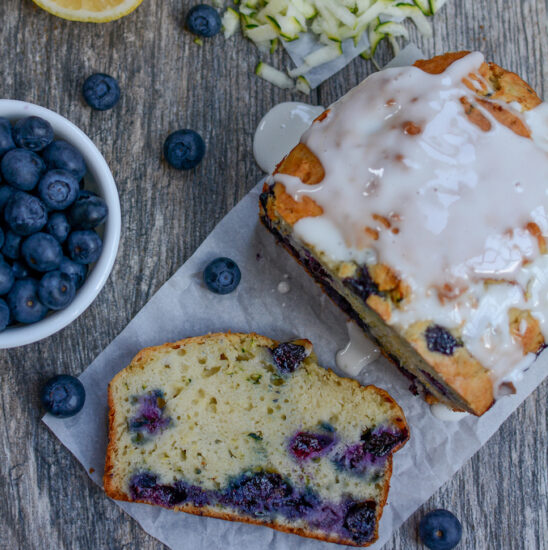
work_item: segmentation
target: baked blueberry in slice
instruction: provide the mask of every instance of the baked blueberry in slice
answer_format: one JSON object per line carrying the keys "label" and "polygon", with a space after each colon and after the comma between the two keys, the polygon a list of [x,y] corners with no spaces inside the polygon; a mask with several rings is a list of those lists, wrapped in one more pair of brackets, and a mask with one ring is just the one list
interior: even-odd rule
{"label": "baked blueberry in slice", "polygon": [[70,209],[69,215],[72,226],[78,229],[92,229],[98,226],[104,222],[108,214],[108,208],[106,203],[100,196],[84,191],[78,195],[78,197]]}
{"label": "baked blueberry in slice", "polygon": [[363,502],[351,504],[346,514],[343,526],[349,533],[353,541],[359,544],[369,541],[373,537],[376,521],[376,502],[371,500]]}
{"label": "baked blueberry in slice", "polygon": [[0,295],[4,295],[8,293],[11,289],[13,285],[15,280],[15,276],[12,268],[7,263],[3,262],[0,265]]}
{"label": "baked blueberry in slice", "polygon": [[223,295],[228,294],[234,291],[240,282],[241,278],[241,273],[239,267],[231,258],[221,257],[210,262],[204,270],[203,275],[204,282],[208,289],[215,293]]}
{"label": "baked blueberry in slice", "polygon": [[13,232],[19,235],[26,236],[30,235],[39,231],[44,227],[47,221],[47,212],[43,203],[37,197],[21,191],[17,191],[11,196],[6,205],[4,212],[4,218],[7,223]]}
{"label": "baked blueberry in slice", "polygon": [[65,141],[59,140],[53,142],[45,148],[42,153],[42,157],[46,164],[48,170],[59,169],[65,170],[69,172],[79,181],[83,178],[86,172],[86,165],[83,157],[79,151],[72,145]]}
{"label": "baked blueberry in slice", "polygon": [[41,391],[41,401],[46,411],[56,417],[65,418],[76,415],[83,407],[85,402],[85,390],[83,384],[75,377],[68,375],[57,375],[46,382]]}
{"label": "baked blueberry in slice", "polygon": [[189,129],[181,129],[169,135],[164,144],[164,157],[169,164],[176,169],[187,170],[194,168],[200,163],[204,156],[206,147],[202,138],[196,131]]}
{"label": "baked blueberry in slice", "polygon": [[425,332],[425,337],[428,349],[433,352],[437,352],[448,356],[453,355],[455,347],[462,347],[462,343],[458,340],[445,328],[439,325],[430,325]]}
{"label": "baked blueberry in slice", "polygon": [[38,288],[38,296],[41,302],[47,307],[53,310],[59,310],[65,308],[71,303],[75,296],[76,288],[74,283],[70,276],[56,269],[45,274],[40,281]]}
{"label": "baked blueberry in slice", "polygon": [[4,330],[8,325],[10,321],[10,311],[8,306],[4,299],[0,299],[0,332]]}
{"label": "baked blueberry in slice", "polygon": [[120,99],[120,88],[118,82],[111,76],[101,73],[96,73],[86,79],[83,86],[83,96],[88,105],[94,109],[102,111],[108,110],[114,107]]}
{"label": "baked blueberry in slice", "polygon": [[73,261],[65,256],[64,256],[61,261],[59,268],[60,271],[70,276],[74,283],[77,291],[82,285],[85,281],[88,270],[88,265],[79,263]]}
{"label": "baked blueberry in slice", "polygon": [[10,150],[15,148],[16,146],[13,140],[12,132],[12,128],[9,120],[3,117],[0,117],[0,157],[1,157]]}
{"label": "baked blueberry in slice", "polygon": [[307,357],[308,353],[304,346],[291,342],[287,342],[280,344],[271,350],[273,359],[279,371],[284,374],[288,374],[294,372],[299,367],[303,360]]}
{"label": "baked blueberry in slice", "polygon": [[220,32],[222,24],[221,19],[218,12],[211,6],[204,4],[200,4],[190,9],[186,17],[186,25],[189,31],[197,35],[205,37],[212,37]]}
{"label": "baked blueberry in slice", "polygon": [[67,238],[71,230],[71,227],[69,223],[65,214],[61,212],[53,212],[49,217],[45,227],[46,232],[52,235],[58,242],[62,244]]}
{"label": "baked blueberry in slice", "polygon": [[419,534],[422,541],[430,550],[451,550],[458,544],[462,536],[462,527],[460,522],[455,515],[448,511],[441,509],[437,509],[426,514],[422,519],[419,525]]}
{"label": "baked blueberry in slice", "polygon": [[70,257],[75,262],[83,264],[90,264],[96,262],[100,257],[102,249],[102,242],[99,236],[93,230],[79,230],[71,233],[68,238],[67,245]]}
{"label": "baked blueberry in slice", "polygon": [[9,230],[5,234],[4,244],[1,251],[3,255],[11,260],[15,260],[19,258],[20,254],[20,247],[23,237]]}
{"label": "baked blueberry in slice", "polygon": [[37,292],[38,290],[38,283],[35,279],[29,278],[16,280],[7,297],[7,302],[11,312],[12,317],[18,322],[27,324],[37,322],[44,318],[48,310],[39,300]]}
{"label": "baked blueberry in slice", "polygon": [[305,432],[297,432],[290,440],[289,445],[289,449],[292,455],[297,459],[301,461],[316,458],[328,453],[335,443],[335,439],[333,435],[329,434],[320,434]]}
{"label": "baked blueberry in slice", "polygon": [[32,235],[23,241],[21,248],[21,253],[25,261],[30,268],[40,272],[45,272],[54,270],[58,268],[63,257],[61,245],[52,235],[40,232]]}
{"label": "baked blueberry in slice", "polygon": [[52,126],[49,122],[39,117],[33,116],[18,120],[13,128],[12,132],[14,141],[18,147],[37,152],[42,150],[53,141],[54,133]]}
{"label": "baked blueberry in slice", "polygon": [[25,149],[13,149],[4,155],[0,165],[2,176],[6,183],[17,189],[28,191],[34,189],[45,170],[45,164],[41,157],[29,150]]}
{"label": "baked blueberry in slice", "polygon": [[38,185],[38,195],[47,208],[51,210],[63,210],[69,207],[77,198],[79,191],[78,180],[69,172],[59,169],[54,169],[46,173],[41,179]]}
{"label": "baked blueberry in slice", "polygon": [[362,434],[361,438],[363,448],[365,452],[372,454],[378,457],[382,457],[392,452],[395,447],[403,442],[407,439],[408,435],[407,431],[392,431],[381,427],[374,430],[369,429]]}

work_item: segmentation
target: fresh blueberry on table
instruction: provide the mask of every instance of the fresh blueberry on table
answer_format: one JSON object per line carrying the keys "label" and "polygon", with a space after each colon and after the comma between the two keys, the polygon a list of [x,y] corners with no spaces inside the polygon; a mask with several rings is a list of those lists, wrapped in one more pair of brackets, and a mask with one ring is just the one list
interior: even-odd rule
{"label": "fresh blueberry on table", "polygon": [[90,264],[96,262],[100,256],[102,248],[102,242],[99,236],[93,230],[77,230],[79,231],[74,231],[69,235],[67,243],[69,255],[72,260],[78,263],[85,264]]}
{"label": "fresh blueberry on table", "polygon": [[212,37],[220,32],[222,24],[219,14],[213,7],[205,4],[200,4],[190,9],[186,17],[186,25],[189,31],[199,36],[206,37]]}
{"label": "fresh blueberry on table", "polygon": [[20,256],[20,247],[23,237],[13,232],[8,230],[5,234],[5,239],[4,244],[1,250],[2,254],[11,260],[17,260]]}
{"label": "fresh blueberry on table", "polygon": [[78,180],[69,172],[61,169],[55,169],[49,171],[43,176],[38,185],[38,196],[49,210],[63,210],[67,208],[76,200],[79,190]]}
{"label": "fresh blueberry on table", "polygon": [[16,280],[12,288],[7,297],[7,302],[12,316],[17,322],[28,324],[37,322],[43,319],[48,311],[47,307],[40,302],[37,294],[38,290],[38,283],[35,279],[29,278]]}
{"label": "fresh blueberry on table", "polygon": [[[0,249],[2,248],[5,240],[5,235],[4,231],[0,226]],[[5,261],[3,258],[2,259],[2,261]]]}
{"label": "fresh blueberry on table", "polygon": [[204,157],[206,146],[201,136],[193,130],[187,129],[183,129],[174,132],[168,136],[164,144],[164,156],[166,160],[172,167],[183,170],[188,170],[197,166]]}
{"label": "fresh blueberry on table", "polygon": [[71,227],[67,219],[66,215],[62,212],[53,212],[48,218],[45,228],[46,232],[50,234],[60,243],[64,243],[68,236],[71,230]]}
{"label": "fresh blueberry on table", "polygon": [[15,280],[15,276],[12,268],[5,262],[0,264],[0,295],[4,295],[8,293],[11,289],[13,285]]}
{"label": "fresh blueberry on table", "polygon": [[11,186],[24,191],[29,191],[35,187],[45,171],[45,164],[41,157],[29,150],[23,149],[13,149],[3,156],[0,166],[3,179]]}
{"label": "fresh blueberry on table", "polygon": [[70,210],[70,222],[75,228],[82,229],[92,229],[103,223],[107,217],[108,213],[108,208],[106,202],[100,197],[94,194],[87,192],[80,192],[76,201],[72,206]]}
{"label": "fresh blueberry on table", "polygon": [[241,279],[241,273],[237,264],[229,258],[224,257],[220,257],[209,263],[204,270],[203,275],[204,282],[208,289],[215,293],[224,295],[230,293],[236,289]]}
{"label": "fresh blueberry on table", "polygon": [[83,156],[76,148],[66,141],[59,140],[53,142],[43,150],[42,157],[46,164],[48,170],[59,169],[65,170],[71,173],[79,181],[83,178],[86,172],[86,165]]}
{"label": "fresh blueberry on table", "polygon": [[67,418],[76,415],[83,408],[85,400],[85,390],[83,384],[75,377],[68,375],[57,375],[46,382],[41,391],[41,401],[46,411],[54,416],[61,418]]}
{"label": "fresh blueberry on table", "polygon": [[10,321],[10,311],[8,306],[4,299],[0,299],[0,332],[4,330],[8,325]]}
{"label": "fresh blueberry on table", "polygon": [[54,270],[45,274],[40,281],[38,287],[38,296],[41,302],[47,307],[53,310],[59,310],[68,306],[74,298],[76,290],[75,284],[70,276],[58,270]]}
{"label": "fresh blueberry on table", "polygon": [[2,156],[10,150],[15,148],[16,146],[13,140],[11,124],[7,118],[0,117],[0,157]]}
{"label": "fresh blueberry on table", "polygon": [[77,263],[66,257],[63,257],[60,264],[59,269],[61,272],[67,274],[72,280],[77,291],[82,285],[85,281],[88,270],[88,266],[85,264]]}
{"label": "fresh blueberry on table", "polygon": [[61,262],[63,255],[61,246],[57,240],[51,235],[47,233],[39,232],[30,236],[22,242],[21,253],[26,263],[30,268],[40,272],[47,272],[58,268]]}
{"label": "fresh blueberry on table", "polygon": [[422,541],[430,550],[451,550],[458,544],[462,536],[462,527],[460,522],[450,511],[439,509],[430,512],[423,517],[419,525],[419,534]]}
{"label": "fresh blueberry on table", "polygon": [[6,205],[4,212],[4,218],[7,223],[13,232],[23,236],[26,236],[41,230],[45,225],[47,221],[47,212],[45,206],[39,198],[24,192],[18,191],[11,196]]}
{"label": "fresh blueberry on table", "polygon": [[114,107],[120,99],[120,89],[117,81],[111,76],[101,73],[96,73],[86,79],[83,86],[83,96],[88,105],[94,109],[102,111],[108,110]]}
{"label": "fresh blueberry on table", "polygon": [[18,120],[15,124],[12,131],[14,143],[19,147],[37,152],[42,150],[52,142],[54,138],[54,132],[50,123],[40,117],[33,116]]}
{"label": "fresh blueberry on table", "polygon": [[14,260],[11,266],[16,280],[17,279],[21,279],[32,276],[32,273],[29,267],[25,263],[18,260]]}

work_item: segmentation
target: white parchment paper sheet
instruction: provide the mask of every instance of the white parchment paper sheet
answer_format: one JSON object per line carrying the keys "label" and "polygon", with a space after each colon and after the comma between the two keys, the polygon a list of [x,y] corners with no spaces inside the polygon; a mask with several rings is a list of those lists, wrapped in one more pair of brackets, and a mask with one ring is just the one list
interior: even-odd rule
{"label": "white parchment paper sheet", "polygon": [[[109,380],[143,347],[216,331],[255,331],[280,340],[301,336],[311,340],[322,365],[334,367],[334,354],[347,343],[346,318],[321,292],[304,271],[256,220],[260,183],[220,223],[194,254],[162,287],[116,339],[102,352],[80,377],[86,388],[87,398],[83,411],[72,419],[60,420],[46,415],[45,422],[82,464],[96,483],[101,484],[107,440],[107,387]],[[390,494],[381,523],[379,540],[372,548],[379,549],[397,528],[475,453],[543,379],[547,372],[547,356],[538,360],[527,374],[516,395],[501,399],[480,419],[470,416],[456,423],[444,423],[433,417],[427,405],[408,391],[408,380],[383,358],[368,366],[358,379],[362,382],[375,384],[387,390],[403,408],[411,428],[411,439],[402,451],[396,452]],[[333,545],[282,533],[265,528],[198,517],[141,504],[117,503],[143,526],[145,530],[174,550],[207,550],[219,548],[226,550],[326,550]],[[230,256],[240,265],[243,279],[234,294],[219,296],[208,291],[201,282],[201,271],[210,260],[221,255]],[[279,294],[277,284],[286,280],[290,286],[289,294]]]}
{"label": "white parchment paper sheet", "polygon": [[[46,415],[43,420],[81,463],[94,481],[101,486],[107,441],[107,385],[114,375],[128,364],[140,348],[216,331],[258,332],[281,341],[301,336],[311,340],[322,365],[334,368],[335,353],[347,344],[346,318],[319,289],[305,272],[258,222],[258,202],[261,182],[224,218],[191,257],[161,288],[120,334],[79,377],[86,389],[86,404],[76,417],[63,420]],[[482,446],[517,407],[542,381],[548,373],[548,352],[537,360],[519,385],[517,394],[500,400],[481,418],[469,416],[456,423],[443,422],[433,417],[428,406],[408,391],[409,382],[384,358],[366,366],[358,378],[363,384],[374,384],[387,390],[403,408],[411,429],[411,440],[395,456],[391,488],[380,526],[378,542],[370,548],[379,550],[398,527],[467,461]],[[174,550],[308,550],[333,549],[334,545],[277,532],[266,528],[192,516],[146,505],[116,502],[150,534]],[[207,263],[218,256],[230,256],[240,265],[243,279],[235,293],[224,296],[216,295],[205,289],[200,274]],[[388,66],[409,65],[424,55],[411,43]],[[276,288],[281,281],[289,283],[290,293],[280,294]]]}

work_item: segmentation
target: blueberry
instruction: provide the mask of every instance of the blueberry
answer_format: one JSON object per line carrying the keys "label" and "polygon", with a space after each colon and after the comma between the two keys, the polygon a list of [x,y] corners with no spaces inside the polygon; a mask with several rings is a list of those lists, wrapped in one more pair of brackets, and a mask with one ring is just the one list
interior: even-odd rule
{"label": "blueberry", "polygon": [[[189,496],[189,488],[179,481],[173,485],[166,485],[158,484],[156,476],[148,473],[141,473],[133,476],[129,483],[130,494],[133,500],[138,500],[145,501],[166,507],[172,507],[185,501]],[[200,492],[200,489],[196,487],[194,492]]]}
{"label": "blueberry", "polygon": [[11,289],[14,283],[15,279],[14,273],[12,268],[6,263],[0,263],[0,295],[4,295],[8,293]]}
{"label": "blueberry", "polygon": [[380,295],[380,292],[377,284],[372,279],[366,266],[363,266],[356,277],[349,277],[344,279],[342,282],[356,294],[366,301],[369,296],[373,294]]}
{"label": "blueberry", "polygon": [[164,156],[167,162],[173,167],[178,169],[187,170],[194,168],[200,163],[204,156],[206,147],[202,137],[195,131],[188,129],[183,129],[174,132],[168,136],[164,144]]}
{"label": "blueberry", "polygon": [[271,351],[274,362],[279,370],[284,374],[288,374],[294,372],[300,365],[307,356],[306,350],[303,346],[289,342],[285,343],[281,343],[273,349]]}
{"label": "blueberry", "polygon": [[28,266],[19,260],[15,260],[12,264],[12,268],[14,275],[16,279],[20,279],[33,276],[32,272]]}
{"label": "blueberry", "polygon": [[102,242],[99,236],[93,230],[79,230],[71,233],[68,238],[68,248],[69,254],[72,260],[78,263],[85,264],[90,264],[95,262],[99,259],[102,249]]}
{"label": "blueberry", "polygon": [[16,190],[14,188],[8,185],[4,185],[0,186],[0,214],[3,213],[6,204],[9,199],[13,194]]}
{"label": "blueberry", "polygon": [[462,347],[462,342],[458,340],[445,328],[439,325],[430,325],[425,332],[425,337],[428,349],[433,352],[437,352],[446,355],[453,355],[455,347]]}
{"label": "blueberry", "polygon": [[50,234],[55,237],[58,242],[62,244],[66,240],[71,229],[70,225],[65,214],[61,212],[53,212],[49,217],[45,227],[46,232]]}
{"label": "blueberry", "polygon": [[421,520],[419,526],[419,534],[422,541],[430,550],[450,550],[458,544],[462,536],[462,527],[460,522],[450,511],[439,509],[428,513]]}
{"label": "blueberry", "polygon": [[96,73],[86,79],[83,86],[83,96],[88,105],[94,109],[102,111],[111,109],[116,105],[120,98],[120,89],[117,81],[112,77],[108,75],[100,73]]}
{"label": "blueberry", "polygon": [[408,435],[407,430],[394,432],[384,429],[378,429],[374,431],[370,429],[364,432],[361,437],[364,451],[379,457],[387,456],[394,448],[407,439]]}
{"label": "blueberry", "polygon": [[38,195],[44,204],[51,210],[63,210],[67,208],[76,200],[79,190],[78,180],[69,172],[59,169],[55,169],[48,172],[43,176],[38,185]]}
{"label": "blueberry", "polygon": [[86,165],[83,157],[79,151],[72,145],[68,142],[59,140],[53,142],[44,149],[42,156],[47,166],[48,170],[57,169],[65,170],[71,173],[79,181],[83,178],[86,172]]}
{"label": "blueberry", "polygon": [[4,243],[5,237],[5,235],[3,230],[0,226],[0,250]]}
{"label": "blueberry", "polygon": [[203,279],[208,289],[215,293],[223,295],[230,293],[236,289],[241,279],[241,273],[239,268],[233,260],[225,257],[220,257],[209,263],[204,270],[203,275]]}
{"label": "blueberry", "polygon": [[41,302],[47,307],[53,310],[59,310],[68,306],[74,298],[76,290],[75,284],[70,276],[58,270],[46,273],[42,278],[38,287],[38,296]]}
{"label": "blueberry", "polygon": [[6,205],[4,212],[4,217],[13,232],[21,235],[26,236],[41,230],[45,225],[47,221],[47,212],[43,203],[36,197],[24,192],[18,191],[11,196]]}
{"label": "blueberry", "polygon": [[59,269],[62,272],[70,276],[74,283],[77,291],[82,285],[85,281],[88,270],[88,266],[87,265],[75,262],[66,257],[63,257],[60,264]]}
{"label": "blueberry", "polygon": [[14,126],[12,132],[15,144],[19,147],[37,152],[43,149],[53,141],[54,135],[53,128],[49,122],[39,117],[33,116],[19,120]]}
{"label": "blueberry", "polygon": [[57,375],[47,381],[42,388],[40,397],[43,405],[46,411],[54,416],[62,418],[70,417],[75,415],[83,408],[85,400],[85,390],[83,384],[75,377],[68,375]]}
{"label": "blueberry", "polygon": [[291,438],[289,445],[290,452],[299,460],[306,460],[322,456],[330,450],[335,442],[333,435],[299,432]]}
{"label": "blueberry", "polygon": [[136,416],[131,418],[128,422],[129,429],[132,431],[141,432],[145,431],[152,435],[162,431],[171,424],[171,418],[164,416],[164,411],[166,403],[164,397],[164,393],[160,390],[153,390],[138,398],[139,408]]}
{"label": "blueberry", "polygon": [[0,299],[0,332],[4,330],[8,325],[10,321],[10,311],[8,306],[6,302],[2,299]]}
{"label": "blueberry", "polygon": [[42,272],[52,271],[58,268],[63,257],[61,245],[53,236],[43,232],[39,232],[32,235],[23,241],[21,248],[21,253],[25,261],[29,267],[37,271]]}
{"label": "blueberry", "polygon": [[346,514],[345,519],[343,524],[345,528],[350,534],[352,540],[359,544],[369,541],[373,536],[375,530],[376,520],[376,505],[375,501],[369,500],[364,502],[351,504]]}
{"label": "blueberry", "polygon": [[197,35],[205,37],[211,37],[217,34],[221,29],[222,24],[221,19],[217,11],[211,6],[204,4],[200,4],[190,9],[186,18],[186,24],[189,31]]}
{"label": "blueberry", "polygon": [[5,241],[2,250],[3,255],[12,260],[17,260],[20,256],[20,248],[21,242],[23,237],[11,231],[7,231],[5,235]]}
{"label": "blueberry", "polygon": [[108,208],[106,203],[100,196],[86,192],[80,192],[76,201],[71,207],[69,215],[71,224],[76,228],[81,229],[93,229],[104,222],[108,214]]}
{"label": "blueberry", "polygon": [[23,149],[13,149],[3,156],[0,166],[3,179],[13,187],[21,190],[28,191],[34,188],[45,171],[45,164],[41,157],[29,150]]}
{"label": "blueberry", "polygon": [[12,132],[12,128],[10,122],[6,118],[0,117],[0,157],[2,156],[10,150],[16,148],[15,144],[13,140]]}
{"label": "blueberry", "polygon": [[7,297],[7,302],[9,306],[12,317],[17,321],[21,323],[34,323],[42,320],[45,316],[48,310],[39,300],[37,295],[38,283],[35,279],[29,278],[16,280],[12,288]]}

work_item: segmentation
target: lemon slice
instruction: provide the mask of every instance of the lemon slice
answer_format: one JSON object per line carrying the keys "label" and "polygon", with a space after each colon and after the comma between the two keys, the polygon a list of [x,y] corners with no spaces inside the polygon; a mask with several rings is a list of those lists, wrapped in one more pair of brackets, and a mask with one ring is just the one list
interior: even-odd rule
{"label": "lemon slice", "polygon": [[99,23],[112,21],[127,15],[133,11],[141,4],[142,0],[32,0],[39,6],[48,12],[56,16],[69,20],[75,21]]}

